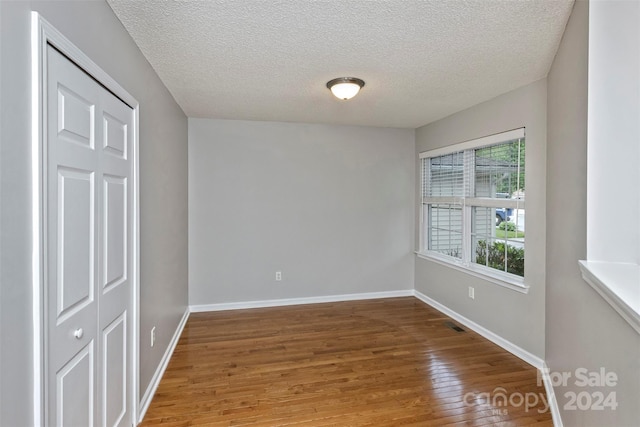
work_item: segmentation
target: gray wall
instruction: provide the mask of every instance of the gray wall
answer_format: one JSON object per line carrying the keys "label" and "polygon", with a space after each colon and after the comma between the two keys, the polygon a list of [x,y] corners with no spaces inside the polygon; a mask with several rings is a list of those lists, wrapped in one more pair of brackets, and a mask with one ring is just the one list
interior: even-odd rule
{"label": "gray wall", "polygon": [[[189,303],[195,305],[413,289],[414,130],[263,122],[212,120],[189,118]],[[282,271],[283,281],[275,282],[275,271]]]}
{"label": "gray wall", "polygon": [[[541,80],[417,129],[416,134],[416,160],[418,153],[517,128],[526,127],[526,234],[531,237],[526,238],[526,282],[530,287],[528,294],[523,294],[426,259],[417,258],[415,262],[415,289],[522,348],[539,357],[544,358],[545,334],[545,231],[546,105],[546,80]],[[418,218],[420,184],[416,173],[416,218]],[[468,298],[468,286],[475,287],[475,300]]]}
{"label": "gray wall", "polygon": [[[33,416],[32,397],[32,329],[30,193],[31,189],[30,154],[30,10],[36,10],[115,79],[140,102],[141,280],[141,393],[145,390],[187,305],[187,119],[106,3],[101,1],[83,2],[14,2],[0,1],[1,25],[1,157],[0,162],[1,180],[0,307],[1,365],[0,426],[28,425]],[[149,329],[157,325],[157,342],[154,348],[149,347]]]}
{"label": "gray wall", "polygon": [[[640,1],[596,1],[589,4],[589,62],[588,151],[587,250],[588,260],[615,263],[630,263],[640,266],[640,193],[637,189],[640,184],[640,99]],[[620,197],[624,197],[624,209],[619,209],[615,216],[617,224],[624,224],[624,233],[611,233],[611,207],[620,203]],[[640,299],[640,288],[636,288],[637,296]]]}
{"label": "gray wall", "polygon": [[[559,49],[548,76],[547,238],[546,360],[551,372],[574,372],[578,367],[596,371],[601,367],[618,374],[619,382],[615,388],[601,391],[615,391],[619,405],[615,411],[562,411],[564,426],[637,426],[640,419],[640,406],[637,401],[640,394],[640,336],[582,279],[578,266],[578,260],[586,258],[587,204],[587,121],[588,45],[588,2],[577,1]],[[555,392],[561,410],[567,401],[563,394],[570,390],[576,392],[598,390],[578,387],[570,380],[567,387],[556,387]]]}

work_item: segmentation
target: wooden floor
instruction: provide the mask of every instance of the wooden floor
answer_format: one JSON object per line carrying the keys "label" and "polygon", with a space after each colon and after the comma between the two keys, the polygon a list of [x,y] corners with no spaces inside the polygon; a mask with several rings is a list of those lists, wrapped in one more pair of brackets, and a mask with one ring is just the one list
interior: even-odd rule
{"label": "wooden floor", "polygon": [[[543,386],[538,386],[536,369],[470,330],[458,331],[451,328],[451,319],[412,297],[192,314],[187,324],[142,425],[189,426],[372,426],[521,425],[552,426]],[[534,403],[534,396],[541,401],[537,406],[526,408],[525,399]]]}

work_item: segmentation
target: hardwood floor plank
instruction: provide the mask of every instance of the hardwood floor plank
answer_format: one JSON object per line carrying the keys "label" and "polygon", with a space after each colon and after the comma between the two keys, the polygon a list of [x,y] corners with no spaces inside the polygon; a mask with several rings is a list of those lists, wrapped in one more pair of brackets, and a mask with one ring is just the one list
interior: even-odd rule
{"label": "hardwood floor plank", "polygon": [[[413,297],[192,314],[142,424],[146,426],[247,426],[258,427],[281,426],[430,426],[459,425],[552,426],[551,416],[545,405],[544,387],[537,384],[536,369],[472,331],[457,332],[446,325],[451,319]],[[539,402],[529,408],[515,396],[539,396]]]}

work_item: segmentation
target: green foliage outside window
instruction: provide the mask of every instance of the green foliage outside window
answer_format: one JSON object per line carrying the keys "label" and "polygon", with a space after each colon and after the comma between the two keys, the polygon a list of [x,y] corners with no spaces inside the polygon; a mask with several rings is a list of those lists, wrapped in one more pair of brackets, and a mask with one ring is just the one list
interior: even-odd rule
{"label": "green foliage outside window", "polygon": [[508,221],[510,222],[502,221],[498,227],[498,229],[503,230],[512,231],[516,231],[516,224],[512,222]]}
{"label": "green foliage outside window", "polygon": [[506,267],[506,271],[513,274],[524,277],[524,249],[515,247],[511,245],[505,245],[505,243],[496,241],[487,246],[487,242],[484,240],[477,241],[476,252],[476,257],[475,262],[501,271],[505,271],[505,259],[507,260]]}

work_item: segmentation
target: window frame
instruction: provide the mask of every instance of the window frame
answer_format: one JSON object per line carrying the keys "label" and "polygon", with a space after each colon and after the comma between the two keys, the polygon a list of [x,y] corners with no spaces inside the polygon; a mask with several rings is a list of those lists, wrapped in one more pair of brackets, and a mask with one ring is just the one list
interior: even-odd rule
{"label": "window frame", "polygon": [[[419,248],[416,252],[417,256],[444,265],[507,288],[523,293],[528,293],[529,286],[526,281],[527,270],[525,267],[525,277],[492,268],[472,261],[472,212],[474,207],[525,209],[525,201],[518,199],[501,199],[486,197],[478,197],[468,191],[473,190],[473,181],[466,172],[464,179],[463,196],[437,196],[425,197],[425,186],[429,186],[428,179],[424,174],[425,159],[429,159],[461,152],[465,158],[465,162],[469,161],[466,153],[476,149],[507,142],[517,139],[525,138],[525,127],[507,131],[440,148],[419,153],[420,192],[419,197]],[[430,218],[426,216],[426,211],[430,205],[439,203],[460,204],[462,211],[462,257],[458,258],[428,249],[428,230]],[[525,264],[527,255],[526,242],[525,238]]]}

